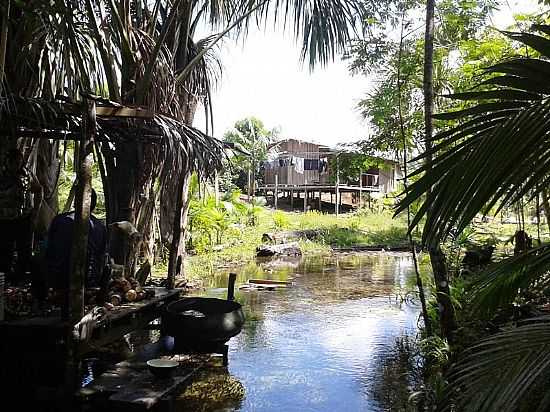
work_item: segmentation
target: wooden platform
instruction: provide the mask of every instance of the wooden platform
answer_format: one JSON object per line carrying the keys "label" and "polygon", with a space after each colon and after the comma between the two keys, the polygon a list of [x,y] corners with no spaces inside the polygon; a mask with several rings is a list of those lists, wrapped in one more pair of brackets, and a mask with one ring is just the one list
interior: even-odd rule
{"label": "wooden platform", "polygon": [[[38,385],[54,387],[62,384],[65,371],[65,361],[67,354],[66,338],[71,327],[58,316],[50,316],[0,322],[0,336],[6,337],[0,341],[0,355],[3,360],[3,366],[0,370],[0,378],[4,381],[8,380],[15,387],[26,385],[30,387]],[[168,290],[164,288],[155,288],[155,296],[149,299],[117,307],[110,312],[95,328],[90,341],[79,343],[78,352],[81,356],[119,339],[128,333],[147,326],[151,321],[160,317],[164,306],[171,302],[179,299],[181,289]]]}
{"label": "wooden platform", "polygon": [[180,298],[181,289],[168,289],[156,287],[154,297],[137,302],[118,306],[111,310],[103,320],[96,325],[91,340],[81,344],[79,352],[82,355],[96,348],[115,341],[130,332],[147,326],[151,321],[160,317],[162,308],[169,303]]}
{"label": "wooden platform", "polygon": [[[118,363],[111,369],[107,371],[89,385],[81,389],[79,393],[82,402],[87,403],[95,410],[122,411],[173,411],[175,397],[191,381],[193,377],[210,359],[210,355],[173,355],[173,339],[169,337],[164,337],[157,342],[146,346],[143,351],[131,360]],[[146,363],[147,360],[159,357],[176,360],[181,363],[173,377],[162,379],[156,377],[151,374]]]}

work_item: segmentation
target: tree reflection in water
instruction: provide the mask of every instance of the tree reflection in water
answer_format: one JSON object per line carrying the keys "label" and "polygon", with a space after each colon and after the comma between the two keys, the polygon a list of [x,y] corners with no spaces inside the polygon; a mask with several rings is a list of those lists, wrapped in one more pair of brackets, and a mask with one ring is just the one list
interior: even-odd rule
{"label": "tree reflection in water", "polygon": [[366,396],[376,401],[386,411],[410,412],[419,410],[417,405],[409,399],[413,394],[421,389],[422,379],[422,360],[418,346],[413,338],[407,335],[396,338],[394,345],[381,353],[374,362],[374,369],[365,375],[370,377],[363,382]]}

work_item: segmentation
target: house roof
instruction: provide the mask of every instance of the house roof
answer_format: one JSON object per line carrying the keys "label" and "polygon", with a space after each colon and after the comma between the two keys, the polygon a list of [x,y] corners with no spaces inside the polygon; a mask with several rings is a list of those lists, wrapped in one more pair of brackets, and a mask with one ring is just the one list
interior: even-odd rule
{"label": "house roof", "polygon": [[309,141],[292,138],[288,138],[286,139],[280,140],[271,144],[272,145],[268,145],[267,149],[268,151],[276,148],[282,144],[287,142],[294,141],[295,141],[302,144],[308,144],[317,146],[320,153],[325,153],[329,154],[334,152],[334,149],[333,149],[328,146],[313,142]]}

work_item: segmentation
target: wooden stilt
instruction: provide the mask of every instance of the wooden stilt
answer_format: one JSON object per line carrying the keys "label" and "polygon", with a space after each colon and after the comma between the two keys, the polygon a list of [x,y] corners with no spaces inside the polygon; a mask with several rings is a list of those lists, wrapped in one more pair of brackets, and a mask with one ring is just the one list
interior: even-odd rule
{"label": "wooden stilt", "polygon": [[275,178],[275,185],[274,200],[274,204],[276,211],[278,208],[278,176],[276,173]]}
{"label": "wooden stilt", "polygon": [[304,193],[304,212],[307,212],[308,197],[307,184],[307,179],[305,180]]}
{"label": "wooden stilt", "polygon": [[361,168],[360,172],[359,185],[359,208],[361,209],[363,205],[363,172]]}
{"label": "wooden stilt", "polygon": [[335,195],[336,199],[335,206],[335,213],[337,217],[339,215],[340,207],[339,208],[340,202],[340,194],[339,187],[340,183],[339,178],[340,180],[339,171],[339,159],[337,156],[336,161],[337,167],[336,174]]}

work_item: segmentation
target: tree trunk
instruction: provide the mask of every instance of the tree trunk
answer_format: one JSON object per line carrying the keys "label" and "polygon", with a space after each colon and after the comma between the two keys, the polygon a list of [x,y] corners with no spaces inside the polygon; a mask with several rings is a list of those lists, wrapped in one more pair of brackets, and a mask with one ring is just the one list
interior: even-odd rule
{"label": "tree trunk", "polygon": [[10,0],[7,0],[3,6],[2,9],[0,28],[1,28],[0,35],[0,94],[2,94],[4,82],[4,72],[6,56],[8,37],[9,16],[10,10]]}
{"label": "tree trunk", "polygon": [[181,170],[179,178],[175,218],[173,224],[173,229],[168,268],[168,287],[173,288],[176,278],[182,274],[183,261],[185,250],[185,244],[184,240],[185,234],[185,229],[187,225],[187,215],[189,203],[189,185],[191,173]]}
{"label": "tree trunk", "polygon": [[[138,156],[138,142],[117,142],[116,151],[112,153],[112,157],[115,161],[106,162],[107,175],[109,179],[109,185],[112,189],[112,205],[113,209],[111,215],[115,221],[128,221],[135,225],[135,216],[136,200],[139,196],[140,188],[136,177],[140,171],[140,164]],[[117,264],[126,265],[129,256],[128,243],[123,236],[115,236],[110,239],[110,247],[109,254]]]}
{"label": "tree trunk", "polygon": [[447,268],[444,254],[439,246],[434,247],[430,247],[429,253],[436,287],[436,299],[437,299],[441,333],[442,336],[447,339],[449,343],[453,343],[454,333],[456,326],[455,312],[451,299]]}
{"label": "tree trunk", "polygon": [[[403,180],[405,193],[408,193],[408,173],[407,142],[406,137],[402,103],[402,91],[401,68],[402,59],[405,21],[405,12],[404,10],[401,22],[401,29],[398,64],[397,82],[398,94],[398,111],[400,130],[403,146],[403,164],[404,178]],[[432,337],[432,327],[427,309],[426,298],[422,278],[420,274],[418,263],[415,243],[409,230],[408,237],[411,248],[416,278],[416,281],[420,299],[426,337]],[[407,224],[410,229],[411,223],[411,207],[407,206]],[[360,184],[360,197],[359,202],[360,208],[362,201],[362,169],[359,176]]]}
{"label": "tree trunk", "polygon": [[[429,247],[430,258],[436,287],[436,295],[439,311],[439,317],[442,337],[447,339],[450,344],[453,340],[453,333],[456,328],[456,323],[454,309],[450,298],[447,268],[444,255],[438,243]],[[425,53],[424,60],[424,95],[425,111],[424,115],[425,125],[425,134],[426,150],[429,151],[432,147],[433,125],[434,101],[433,68],[434,26],[435,0],[427,0],[426,7]],[[432,155],[426,156],[426,161],[431,163]],[[428,193],[427,203],[430,204],[431,193]],[[428,209],[428,215],[431,209]],[[426,173],[430,173],[429,169]]]}
{"label": "tree trunk", "polygon": [[542,204],[547,223],[550,232],[550,204],[549,195],[547,189],[542,189],[541,194],[542,192]]}

